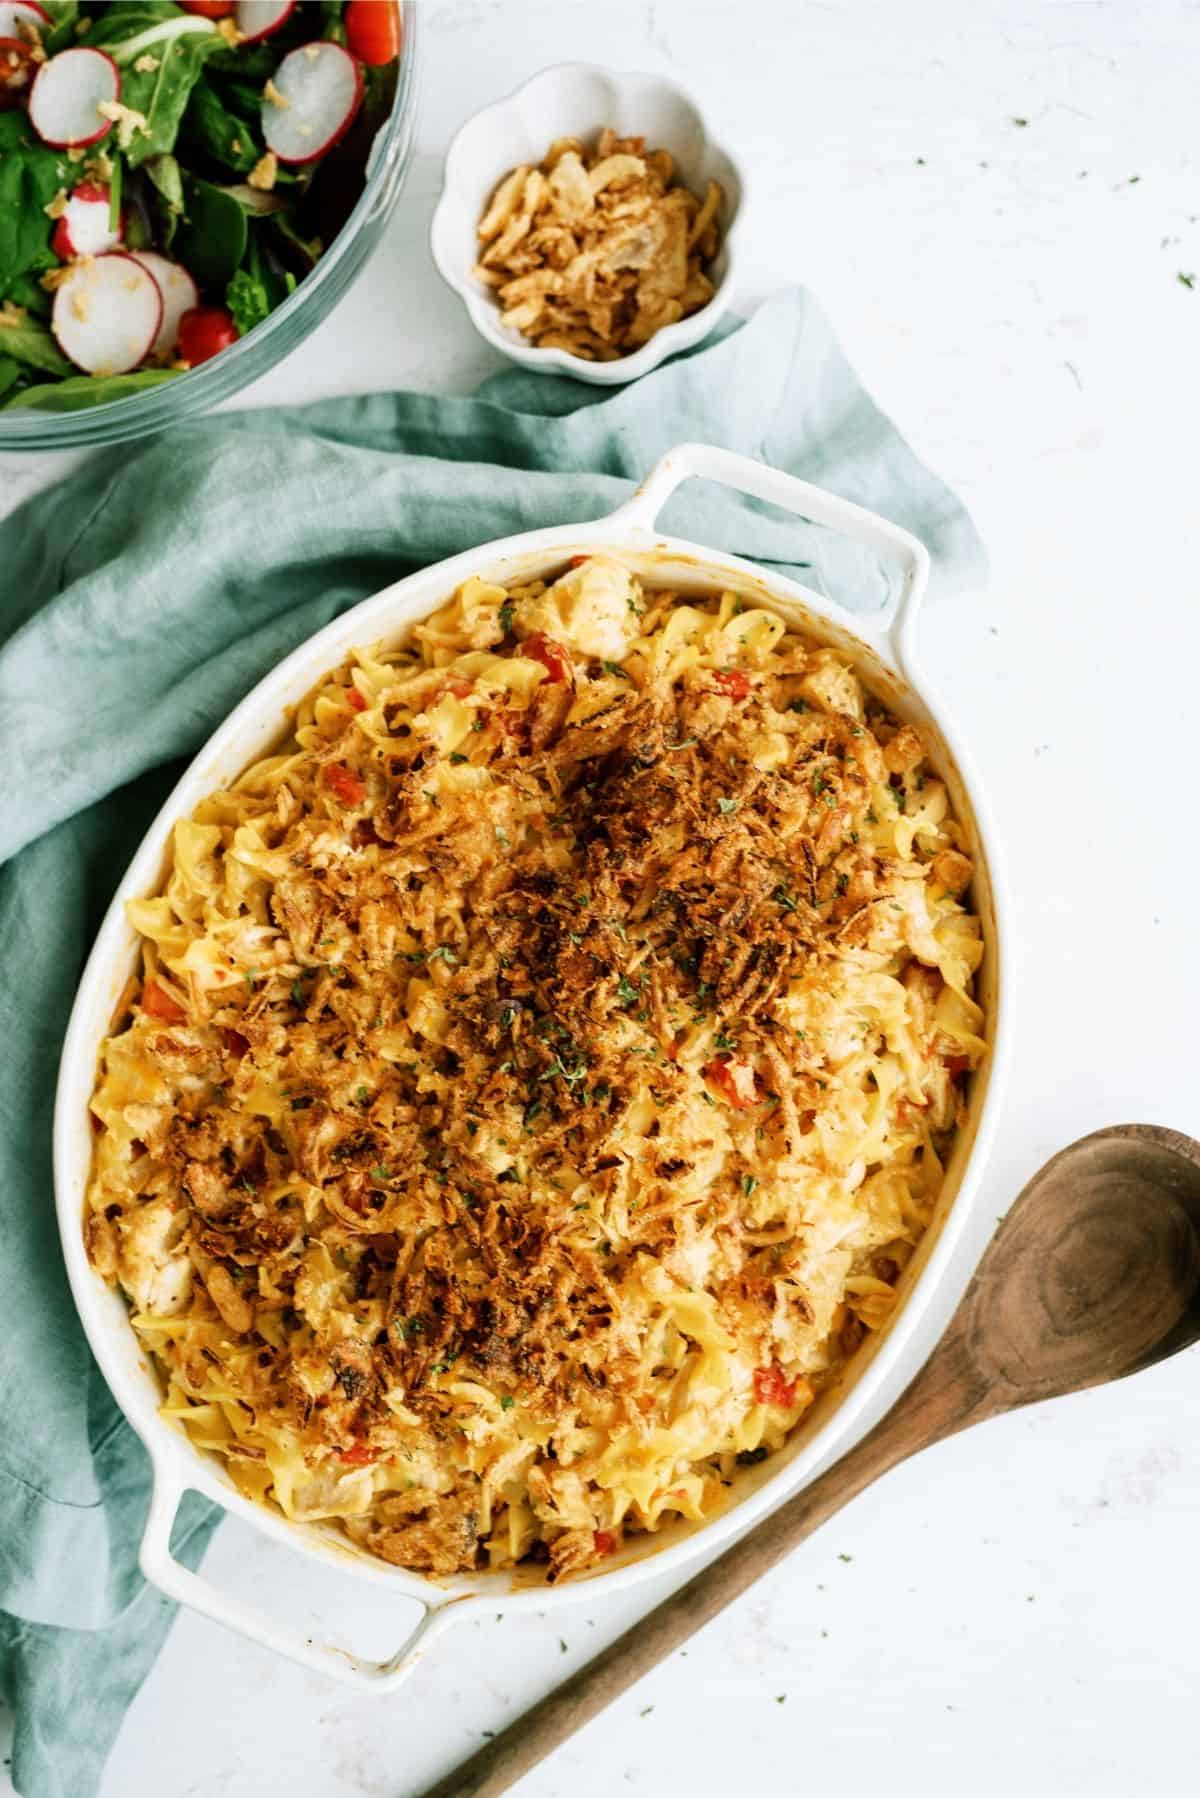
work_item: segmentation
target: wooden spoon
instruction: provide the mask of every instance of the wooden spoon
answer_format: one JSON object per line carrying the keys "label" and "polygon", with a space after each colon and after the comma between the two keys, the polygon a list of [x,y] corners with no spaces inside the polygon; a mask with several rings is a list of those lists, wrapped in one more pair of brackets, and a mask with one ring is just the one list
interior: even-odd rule
{"label": "wooden spoon", "polygon": [[497,1798],[739,1595],[870,1483],[912,1454],[954,1433],[1024,1405],[1093,1387],[1146,1368],[1200,1340],[1200,1142],[1157,1126],[1127,1125],[1096,1132],[1061,1151],[1028,1184],[999,1228],[947,1329],[925,1367],[887,1415],[843,1458],[772,1514],[426,1794],[426,1798]]}

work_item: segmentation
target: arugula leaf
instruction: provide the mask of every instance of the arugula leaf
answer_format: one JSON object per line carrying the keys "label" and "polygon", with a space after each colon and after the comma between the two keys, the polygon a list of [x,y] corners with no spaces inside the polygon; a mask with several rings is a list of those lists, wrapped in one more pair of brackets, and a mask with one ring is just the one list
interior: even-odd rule
{"label": "arugula leaf", "polygon": [[180,136],[187,147],[239,173],[249,173],[255,166],[263,152],[256,130],[226,107],[220,95],[201,75],[194,85],[183,117]]}
{"label": "arugula leaf", "polygon": [[38,322],[27,318],[21,323],[0,326],[0,354],[30,367],[55,375],[71,375],[73,366],[62,354],[49,330]]}
{"label": "arugula leaf", "polygon": [[60,153],[39,143],[23,111],[0,114],[0,298],[6,297],[14,284],[25,275],[53,267],[57,261],[49,246],[53,226],[44,209],[62,186],[70,185],[69,166]]}
{"label": "arugula leaf", "polygon": [[185,211],[177,229],[174,249],[179,259],[202,285],[222,288],[231,281],[246,252],[248,233],[247,214],[237,199],[216,185],[198,180],[187,180],[185,187]]}
{"label": "arugula leaf", "polygon": [[181,371],[169,369],[155,369],[105,377],[80,375],[55,383],[32,387],[7,401],[6,410],[20,409],[53,412],[70,412],[121,399],[159,385],[178,376]]}
{"label": "arugula leaf", "polygon": [[241,336],[245,335],[270,314],[271,306],[264,283],[244,268],[239,268],[227,285],[225,293],[226,305]]}
{"label": "arugula leaf", "polygon": [[[145,116],[146,125],[135,129],[125,154],[131,167],[137,167],[148,158],[173,151],[185,109],[206,60],[223,42],[211,20],[181,11],[166,1],[138,0],[131,4],[116,0],[104,10],[88,39],[90,45],[104,47],[118,65],[121,77],[121,104]],[[154,66],[138,69],[138,63],[144,60]]]}
{"label": "arugula leaf", "polygon": [[21,377],[22,371],[20,366],[14,359],[0,355],[0,402]]}

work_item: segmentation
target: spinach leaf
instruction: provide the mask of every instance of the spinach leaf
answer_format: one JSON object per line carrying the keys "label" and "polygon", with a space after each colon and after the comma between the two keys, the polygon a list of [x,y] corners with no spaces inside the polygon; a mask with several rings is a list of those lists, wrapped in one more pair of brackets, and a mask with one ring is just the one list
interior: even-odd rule
{"label": "spinach leaf", "polygon": [[185,184],[185,211],[177,229],[174,247],[176,255],[202,285],[222,290],[232,278],[246,253],[248,229],[246,213],[236,199],[216,185],[190,178]]}
{"label": "spinach leaf", "polygon": [[150,186],[145,190],[148,203],[157,220],[163,251],[170,251],[184,204],[182,173],[178,162],[173,155],[165,154],[147,159],[142,171]]}
{"label": "spinach leaf", "polygon": [[40,318],[49,318],[52,306],[52,296],[33,275],[25,275],[20,277],[11,285],[7,297],[14,305],[18,306]]}
{"label": "spinach leaf", "polygon": [[28,366],[50,374],[67,375],[72,374],[72,365],[62,354],[49,330],[36,321],[27,318],[18,323],[0,326],[0,354]]}
{"label": "spinach leaf", "polygon": [[13,359],[0,355],[0,404],[4,397],[16,384],[20,380],[22,371],[20,365]]}
{"label": "spinach leaf", "polygon": [[253,169],[263,153],[256,130],[225,106],[221,95],[201,76],[194,85],[183,118],[180,137],[189,150],[204,155],[238,173],[248,173]]}
{"label": "spinach leaf", "polygon": [[256,130],[260,130],[263,98],[262,84],[232,79],[220,79],[216,83],[221,101],[229,112],[253,125]]}
{"label": "spinach leaf", "polygon": [[70,412],[121,399],[160,385],[183,372],[170,369],[154,369],[104,377],[81,375],[56,383],[29,388],[9,399],[4,410],[20,409],[53,412]]}
{"label": "spinach leaf", "polygon": [[48,55],[52,55],[76,42],[75,27],[78,10],[77,0],[40,0],[44,11],[49,15],[51,22],[50,28],[43,38],[43,45]]}
{"label": "spinach leaf", "polygon": [[322,38],[346,46],[347,36],[343,20],[344,0],[321,0],[322,27],[321,32]]}
{"label": "spinach leaf", "polygon": [[45,147],[35,137],[23,111],[0,114],[0,299],[7,295],[13,284],[24,275],[52,267],[57,262],[49,246],[53,225],[44,210],[62,185],[70,185],[69,167],[61,153]]}
{"label": "spinach leaf", "polygon": [[228,47],[219,39],[220,47],[213,51],[207,62],[208,69],[215,75],[236,74],[242,81],[259,83],[259,97],[261,102],[261,83],[276,72],[282,57],[282,51],[276,46],[279,33],[272,34],[270,42],[251,46]]}
{"label": "spinach leaf", "polygon": [[173,151],[183,115],[206,58],[223,42],[211,20],[146,0],[134,5],[115,0],[100,17],[88,40],[91,45],[104,47],[120,68],[122,105],[142,115],[146,125],[134,128],[124,149],[130,166],[136,167],[151,157]]}
{"label": "spinach leaf", "polygon": [[298,231],[290,213],[283,211],[271,218],[270,225],[275,253],[283,266],[302,278],[315,267],[322,250],[320,238],[306,238]]}

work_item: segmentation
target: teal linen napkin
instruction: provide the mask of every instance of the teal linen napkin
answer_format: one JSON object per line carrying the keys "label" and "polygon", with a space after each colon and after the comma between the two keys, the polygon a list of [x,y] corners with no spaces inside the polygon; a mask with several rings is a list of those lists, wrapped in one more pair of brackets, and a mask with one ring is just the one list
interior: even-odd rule
{"label": "teal linen napkin", "polygon": [[[57,1057],[80,965],[112,889],[179,768],[255,681],[329,619],[402,575],[450,554],[512,532],[598,516],[622,501],[665,449],[694,438],[750,453],[878,510],[917,533],[932,550],[935,586],[949,592],[983,578],[983,552],[961,503],[915,456],[862,389],[812,299],[793,289],[765,304],[750,321],[612,396],[562,379],[503,373],[466,398],[397,393],[204,419],[140,447],[102,451],[62,485],[35,497],[0,526],[0,764],[7,774],[0,816],[0,1036],[0,1306],[0,1679],[17,1714],[13,1780],[26,1798],[90,1798],[125,1709],[163,1643],[172,1608],[142,1584],[135,1558],[149,1492],[148,1460],[93,1365],[70,1301],[53,1219],[49,1142]],[[773,564],[863,612],[885,604],[893,575],[866,552],[787,514],[691,482],[670,501],[665,528]],[[211,1507],[193,1497],[177,1521],[176,1550],[194,1565],[217,1518]]]}

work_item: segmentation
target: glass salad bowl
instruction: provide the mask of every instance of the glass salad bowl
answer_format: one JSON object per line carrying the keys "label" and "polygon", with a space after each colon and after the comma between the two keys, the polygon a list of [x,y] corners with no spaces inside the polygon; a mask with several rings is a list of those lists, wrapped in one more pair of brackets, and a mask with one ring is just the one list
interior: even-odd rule
{"label": "glass salad bowl", "polygon": [[281,304],[244,336],[201,365],[134,394],[74,410],[0,409],[0,452],[92,447],[147,436],[221,403],[272,369],[323,322],[360,272],[379,241],[396,204],[413,156],[419,88],[419,33],[416,0],[400,0],[402,43],[394,104],[368,155],[365,185],[351,213],[312,269]]}

